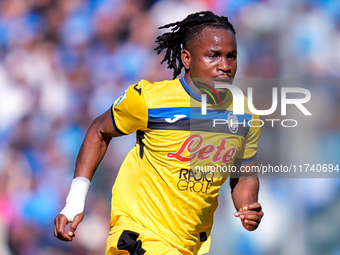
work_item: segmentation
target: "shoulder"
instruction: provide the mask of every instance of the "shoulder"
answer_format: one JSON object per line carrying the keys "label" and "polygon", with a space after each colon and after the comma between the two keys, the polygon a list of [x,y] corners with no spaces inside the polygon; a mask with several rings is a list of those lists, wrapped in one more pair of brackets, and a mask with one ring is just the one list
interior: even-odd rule
{"label": "shoulder", "polygon": [[190,107],[190,96],[183,87],[182,83],[178,78],[173,80],[168,80],[158,81],[153,83],[143,80],[139,82],[136,88],[140,88],[142,96],[145,100],[145,102],[148,108],[163,108],[186,107]]}
{"label": "shoulder", "polygon": [[146,80],[142,80],[137,83],[130,86],[130,88],[136,91],[141,95],[142,95],[147,98],[153,98],[158,96],[161,97],[167,95],[175,94],[182,89],[181,83],[180,83],[179,79],[176,79],[172,80],[166,80],[153,82],[153,83]]}
{"label": "shoulder", "polygon": [[157,89],[166,88],[169,86],[173,86],[180,85],[180,83],[179,79],[169,80],[158,81],[154,82],[150,82],[146,80],[142,79],[137,83],[130,86],[133,87],[149,90]]}

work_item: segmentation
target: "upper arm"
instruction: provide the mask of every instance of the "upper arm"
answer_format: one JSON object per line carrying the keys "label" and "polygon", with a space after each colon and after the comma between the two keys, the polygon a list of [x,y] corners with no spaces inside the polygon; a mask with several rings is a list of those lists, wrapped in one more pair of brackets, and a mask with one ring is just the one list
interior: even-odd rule
{"label": "upper arm", "polygon": [[106,137],[108,138],[115,137],[123,135],[115,129],[113,124],[112,121],[111,113],[111,109],[108,109],[105,113],[96,118],[96,119],[93,124],[94,125],[97,127],[97,132],[101,133],[98,135],[102,137],[104,138]]}

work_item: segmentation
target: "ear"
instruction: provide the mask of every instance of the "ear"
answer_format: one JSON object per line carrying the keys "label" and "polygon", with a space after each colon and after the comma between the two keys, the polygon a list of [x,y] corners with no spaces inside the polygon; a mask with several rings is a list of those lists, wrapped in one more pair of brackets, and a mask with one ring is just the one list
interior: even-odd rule
{"label": "ear", "polygon": [[181,53],[181,59],[184,66],[186,70],[189,70],[190,69],[191,55],[189,51],[185,49],[183,49]]}

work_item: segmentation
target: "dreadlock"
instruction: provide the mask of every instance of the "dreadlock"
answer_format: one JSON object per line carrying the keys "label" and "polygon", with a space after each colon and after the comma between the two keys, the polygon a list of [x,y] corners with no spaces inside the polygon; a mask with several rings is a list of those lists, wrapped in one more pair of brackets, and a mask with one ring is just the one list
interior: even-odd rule
{"label": "dreadlock", "polygon": [[176,78],[181,72],[181,70],[184,66],[181,59],[181,53],[182,49],[186,48],[186,42],[194,35],[199,33],[204,28],[208,26],[218,28],[223,28],[229,30],[234,34],[236,33],[231,23],[229,22],[227,17],[222,16],[218,16],[213,13],[209,11],[200,12],[188,15],[184,20],[172,23],[159,27],[159,29],[167,28],[172,27],[170,32],[165,33],[157,37],[155,42],[159,45],[155,49],[159,55],[166,48],[166,53],[161,63],[161,64],[167,60],[168,68],[173,70],[173,78]]}

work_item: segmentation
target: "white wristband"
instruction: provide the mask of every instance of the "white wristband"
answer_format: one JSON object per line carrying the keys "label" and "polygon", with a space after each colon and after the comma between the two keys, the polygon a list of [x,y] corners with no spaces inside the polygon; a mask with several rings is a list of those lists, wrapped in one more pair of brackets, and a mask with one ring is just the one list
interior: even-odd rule
{"label": "white wristband", "polygon": [[84,209],[85,201],[90,185],[90,180],[84,177],[77,177],[72,180],[72,182],[71,187],[68,195],[66,199],[66,204],[64,208],[60,213],[66,216],[69,222],[72,222],[77,214],[82,213]]}

